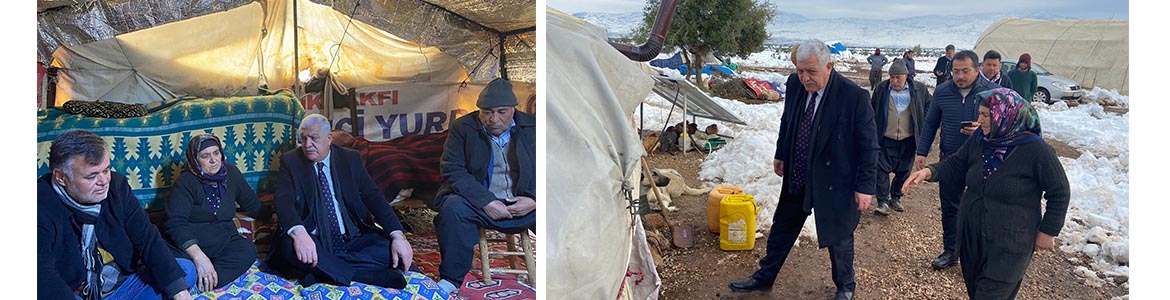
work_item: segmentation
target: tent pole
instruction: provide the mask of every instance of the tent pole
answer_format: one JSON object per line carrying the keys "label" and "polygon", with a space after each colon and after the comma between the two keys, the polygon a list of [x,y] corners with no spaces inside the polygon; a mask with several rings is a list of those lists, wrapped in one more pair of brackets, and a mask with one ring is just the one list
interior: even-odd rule
{"label": "tent pole", "polygon": [[499,34],[498,36],[500,40],[500,58],[499,67],[501,76],[504,80],[508,80],[506,64],[507,63],[505,47],[506,38],[507,36],[503,34]]}
{"label": "tent pole", "polygon": [[294,69],[292,70],[294,83],[293,87],[294,93],[298,99],[303,95],[303,88],[298,77],[299,69],[299,54],[298,17],[298,7],[297,3],[300,0],[292,0],[293,4],[293,19],[294,27],[293,25],[294,45]]}
{"label": "tent pole", "polygon": [[683,149],[682,149],[684,154],[688,152],[690,148],[689,128],[687,122],[686,118],[687,112],[687,106],[688,102],[684,95],[684,98],[681,118],[683,127],[682,130],[684,136]]}

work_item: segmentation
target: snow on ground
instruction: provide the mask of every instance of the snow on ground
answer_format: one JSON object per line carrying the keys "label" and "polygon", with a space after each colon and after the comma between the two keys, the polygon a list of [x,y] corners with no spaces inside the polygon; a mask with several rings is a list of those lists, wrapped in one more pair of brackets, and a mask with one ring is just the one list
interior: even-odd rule
{"label": "snow on ground", "polygon": [[1120,95],[1117,89],[1106,90],[1099,87],[1094,87],[1092,90],[1085,94],[1084,98],[1092,102],[1107,106],[1115,106],[1128,107],[1129,105],[1128,96]]}
{"label": "snow on ground", "polygon": [[1102,274],[1108,278],[1120,275],[1128,276],[1129,252],[1129,203],[1128,154],[1123,154],[1114,158],[1098,157],[1089,151],[1083,151],[1079,158],[1060,158],[1070,184],[1072,194],[1064,228],[1057,238],[1061,241],[1060,251],[1071,254],[1082,253],[1089,257],[1087,273],[1095,275],[1085,276],[1090,284],[1101,284],[1095,274]]}
{"label": "snow on ground", "polygon": [[1063,102],[1057,102],[1049,107],[1041,103],[1036,104],[1044,137],[1057,139],[1079,149],[1087,150],[1099,156],[1116,157],[1124,153],[1128,153],[1128,141],[1129,114],[1119,116],[1104,112],[1103,107],[1095,103],[1085,104],[1070,108]]}
{"label": "snow on ground", "polygon": [[[1064,228],[1058,238],[1061,242],[1060,250],[1066,253],[1083,253],[1091,260],[1083,262],[1070,255],[1069,260],[1082,266],[1077,272],[1093,285],[1106,283],[1097,274],[1109,279],[1116,276],[1128,276],[1129,252],[1128,132],[1130,116],[1105,113],[1099,103],[1128,103],[1128,97],[1096,87],[1090,94],[1095,102],[1070,108],[1062,102],[1052,105],[1036,104],[1046,139],[1060,140],[1082,151],[1079,158],[1060,158],[1069,180],[1072,194]],[[756,220],[760,231],[770,228],[780,190],[782,178],[773,173],[771,164],[784,102],[755,105],[719,98],[714,99],[749,125],[737,125],[697,118],[699,129],[715,122],[720,128],[720,133],[734,137],[723,148],[712,153],[702,162],[699,178],[709,185],[724,184],[737,185],[755,197],[759,212]],[[663,125],[681,122],[680,108],[676,108],[669,121],[664,121],[672,105],[664,99],[653,94],[646,99],[646,129],[662,130]],[[809,218],[801,234],[815,239],[814,218]],[[751,77],[782,78],[785,74],[751,73]],[[926,74],[919,74],[918,80],[933,84],[934,79]],[[635,111],[633,118],[638,121],[640,111]]]}

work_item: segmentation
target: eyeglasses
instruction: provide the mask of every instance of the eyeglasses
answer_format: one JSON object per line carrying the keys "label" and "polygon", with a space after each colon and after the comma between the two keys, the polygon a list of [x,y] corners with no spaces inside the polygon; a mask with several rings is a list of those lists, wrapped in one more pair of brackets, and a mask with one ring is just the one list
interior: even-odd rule
{"label": "eyeglasses", "polygon": [[968,74],[974,72],[975,70],[971,68],[967,68],[963,69],[953,69],[951,70],[953,74]]}

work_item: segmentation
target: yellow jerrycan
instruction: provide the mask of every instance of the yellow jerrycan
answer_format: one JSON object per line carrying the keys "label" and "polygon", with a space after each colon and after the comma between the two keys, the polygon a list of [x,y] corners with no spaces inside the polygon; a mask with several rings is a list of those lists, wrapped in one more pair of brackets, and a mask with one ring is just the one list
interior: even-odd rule
{"label": "yellow jerrycan", "polygon": [[753,196],[748,194],[732,194],[724,197],[720,205],[720,248],[723,250],[753,250],[755,238],[757,206],[756,208]]}
{"label": "yellow jerrycan", "polygon": [[744,193],[743,189],[737,186],[729,185],[719,185],[710,190],[707,206],[707,228],[712,233],[718,233],[720,226],[719,217],[720,219],[720,203],[725,196],[733,194],[742,194]]}

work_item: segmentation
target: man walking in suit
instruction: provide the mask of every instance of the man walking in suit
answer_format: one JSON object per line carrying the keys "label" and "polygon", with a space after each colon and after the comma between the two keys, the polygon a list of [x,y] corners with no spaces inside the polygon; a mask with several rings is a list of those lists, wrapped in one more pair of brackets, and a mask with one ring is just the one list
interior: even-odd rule
{"label": "man walking in suit", "polygon": [[760,269],[748,278],[732,282],[729,286],[735,292],[769,291],[801,230],[807,216],[814,210],[819,247],[828,247],[836,291],[832,299],[853,299],[855,286],[853,263],[854,253],[854,232],[860,217],[860,211],[868,208],[876,189],[876,178],[878,147],[874,115],[868,92],[835,71],[828,49],[823,42],[816,39],[802,42],[796,55],[797,76],[790,76],[788,82],[789,97],[785,104],[774,163],[774,172],[783,178],[783,187],[767,242],[767,255],[760,260]]}
{"label": "man walking in suit", "polygon": [[413,258],[411,246],[405,238],[398,218],[366,170],[358,152],[332,145],[329,120],[319,114],[310,114],[301,121],[298,136],[302,147],[282,155],[275,196],[275,203],[280,225],[269,259],[270,266],[286,273],[300,274],[299,280],[305,286],[320,282],[349,286],[354,281],[379,286],[400,289],[407,286],[402,271],[409,269]]}

